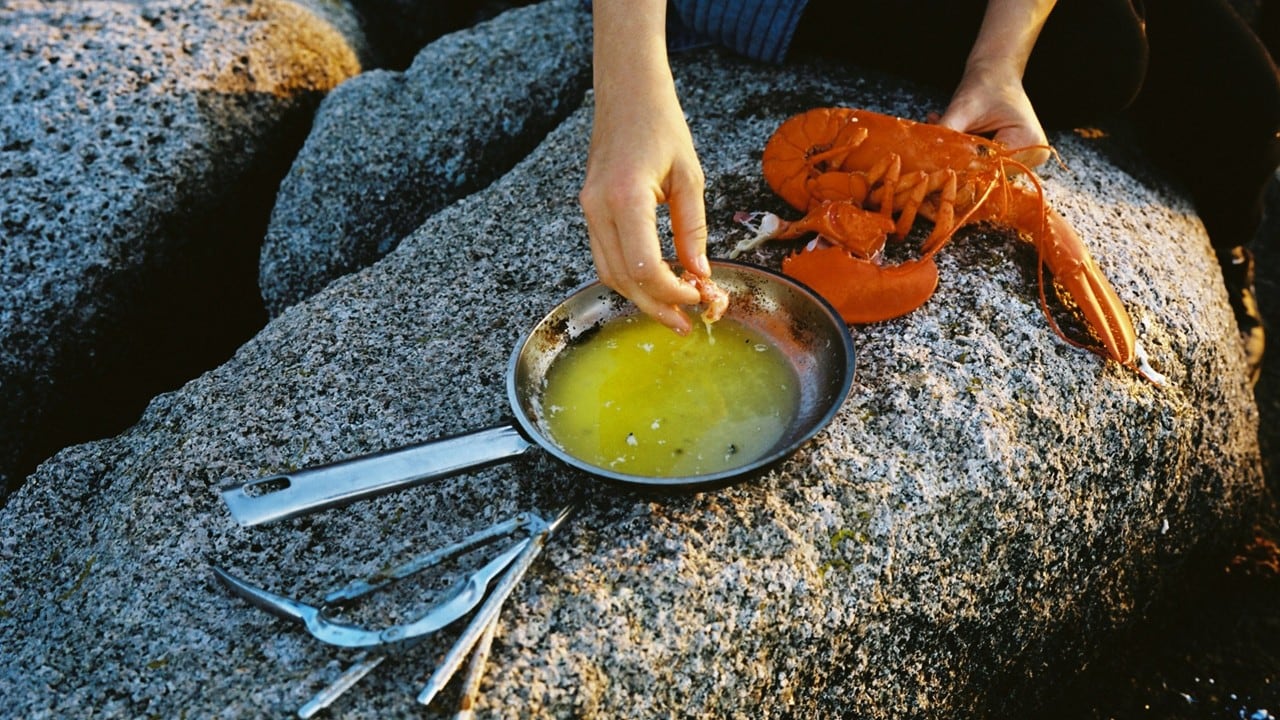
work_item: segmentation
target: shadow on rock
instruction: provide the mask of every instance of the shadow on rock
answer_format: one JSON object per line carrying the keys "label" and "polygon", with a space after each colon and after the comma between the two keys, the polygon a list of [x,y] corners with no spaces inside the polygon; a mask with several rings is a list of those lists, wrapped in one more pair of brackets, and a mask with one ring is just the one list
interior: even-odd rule
{"label": "shadow on rock", "polygon": [[[193,177],[171,189],[172,197],[155,201],[169,204],[174,212],[134,215],[139,221],[130,228],[127,214],[97,230],[117,237],[146,236],[149,247],[135,263],[121,257],[85,269],[69,302],[34,309],[36,320],[12,335],[16,347],[40,348],[41,370],[33,362],[4,374],[11,377],[30,369],[30,382],[5,382],[0,393],[0,403],[15,410],[3,422],[10,440],[22,439],[3,459],[8,491],[16,490],[39,462],[66,445],[112,435],[135,421],[151,397],[172,389],[222,362],[264,325],[267,316],[257,289],[258,255],[278,185],[309,128],[312,109],[323,95],[317,91],[308,98],[294,97],[276,128],[256,140],[267,151],[251,154],[227,180],[210,187],[207,177]],[[282,98],[269,94],[232,95],[204,92],[195,101],[209,124],[225,124],[227,117],[278,113]]]}

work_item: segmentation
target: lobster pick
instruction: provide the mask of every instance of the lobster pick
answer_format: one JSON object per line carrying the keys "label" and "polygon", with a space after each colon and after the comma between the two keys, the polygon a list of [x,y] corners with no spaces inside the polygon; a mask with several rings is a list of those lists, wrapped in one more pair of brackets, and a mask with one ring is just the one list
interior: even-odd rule
{"label": "lobster pick", "polygon": [[474,707],[480,684],[498,625],[499,617],[495,616],[493,620],[487,625],[472,654],[468,669],[468,673],[463,684],[462,698],[459,703],[459,708],[454,720],[472,720],[475,714]]}
{"label": "lobster pick", "polygon": [[384,653],[371,656],[367,656],[355,663],[345,671],[332,683],[318,693],[298,710],[297,716],[303,720],[308,720],[327,707],[379,665],[388,657]]}
{"label": "lobster pick", "polygon": [[[548,538],[582,504],[579,499],[560,510],[556,517],[541,530],[533,536],[502,578],[429,679],[416,699],[420,704],[428,706],[454,675],[465,658],[476,647],[482,635],[491,635],[490,626],[495,624],[502,606],[543,548]],[[486,647],[480,658],[488,652]]]}

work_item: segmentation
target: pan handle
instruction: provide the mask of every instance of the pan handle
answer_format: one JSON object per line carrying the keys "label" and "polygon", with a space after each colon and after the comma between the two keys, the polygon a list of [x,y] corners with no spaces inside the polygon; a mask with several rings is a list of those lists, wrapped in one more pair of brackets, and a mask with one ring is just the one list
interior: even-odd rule
{"label": "pan handle", "polygon": [[514,458],[535,446],[512,425],[503,425],[300,470],[296,472],[271,475],[223,487],[219,491],[234,519],[242,525],[251,526],[294,517],[372,497]]}

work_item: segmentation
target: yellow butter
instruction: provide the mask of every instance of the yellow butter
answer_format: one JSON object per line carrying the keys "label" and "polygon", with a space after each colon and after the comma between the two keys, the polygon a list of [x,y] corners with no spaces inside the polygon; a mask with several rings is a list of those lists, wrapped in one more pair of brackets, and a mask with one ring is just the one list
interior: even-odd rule
{"label": "yellow butter", "polygon": [[547,432],[562,449],[591,464],[617,472],[641,476],[682,477],[714,473],[748,464],[772,450],[796,415],[799,395],[796,372],[783,354],[759,334],[730,318],[721,319],[709,333],[698,331],[682,337],[646,316],[630,316],[611,320],[586,339],[565,350],[549,367],[540,410]]}

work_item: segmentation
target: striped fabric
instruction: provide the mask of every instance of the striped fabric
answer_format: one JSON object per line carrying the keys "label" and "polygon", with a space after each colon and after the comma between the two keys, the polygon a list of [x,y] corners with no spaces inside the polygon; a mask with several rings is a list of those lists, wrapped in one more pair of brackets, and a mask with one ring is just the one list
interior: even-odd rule
{"label": "striped fabric", "polygon": [[671,0],[668,21],[668,43],[672,50],[686,49],[700,45],[714,44],[723,46],[741,55],[766,62],[779,63],[784,59],[807,0]]}

